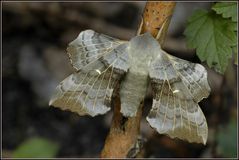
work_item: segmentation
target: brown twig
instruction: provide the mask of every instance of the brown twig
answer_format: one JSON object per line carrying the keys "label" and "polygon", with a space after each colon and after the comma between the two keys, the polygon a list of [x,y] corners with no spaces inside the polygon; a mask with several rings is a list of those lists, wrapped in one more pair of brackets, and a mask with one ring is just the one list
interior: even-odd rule
{"label": "brown twig", "polygon": [[157,38],[160,44],[162,45],[165,39],[166,33],[167,35],[167,31],[173,12],[173,10],[175,6],[175,2],[147,2],[146,5],[143,16],[143,19],[141,23],[141,27],[139,29],[138,33],[142,33],[149,32],[156,38]]}
{"label": "brown twig", "polygon": [[[123,116],[120,112],[120,97],[116,96],[114,107],[114,114],[111,126],[110,131],[106,139],[104,147],[101,153],[101,158],[124,158],[129,156],[128,154],[135,145],[136,144],[140,129],[140,122],[142,114],[143,101],[141,105],[138,110],[136,117],[128,118]],[[164,40],[174,7],[176,2],[147,2],[144,10],[143,19],[141,23],[140,27],[137,34],[141,34],[146,32],[150,32],[154,37],[158,39],[159,43],[162,44]]]}

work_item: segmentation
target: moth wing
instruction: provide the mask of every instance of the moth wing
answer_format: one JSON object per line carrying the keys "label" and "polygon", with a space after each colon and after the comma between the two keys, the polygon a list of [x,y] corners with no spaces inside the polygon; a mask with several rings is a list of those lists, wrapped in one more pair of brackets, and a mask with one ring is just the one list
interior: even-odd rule
{"label": "moth wing", "polygon": [[[123,74],[127,73],[128,67],[127,57],[128,55],[126,50],[127,46],[127,42],[113,47],[105,53],[100,53],[104,51],[99,51],[98,55],[102,55],[93,61],[87,61],[85,56],[82,57],[78,55],[84,54],[84,52],[86,56],[89,52],[86,53],[85,50],[80,50],[76,53],[77,48],[71,48],[75,53],[68,53],[75,56],[72,60],[73,65],[78,71],[68,77],[64,80],[58,85],[54,94],[51,99],[49,104],[64,110],[69,110],[77,113],[80,115],[87,115],[94,116],[99,114],[103,114],[110,110],[111,99],[115,86],[119,81]],[[90,52],[92,48],[88,48]],[[97,36],[101,39],[103,37]],[[96,37],[91,37],[95,39]]]}
{"label": "moth wing", "polygon": [[160,57],[153,61],[150,68],[150,75],[151,83],[153,91],[153,101],[152,108],[148,116],[147,115],[147,120],[152,127],[156,129],[159,133],[168,135],[172,138],[176,137],[180,139],[187,140],[190,142],[194,142],[206,144],[208,133],[208,129],[206,120],[204,115],[198,104],[198,103],[202,98],[206,98],[209,94],[210,90],[207,80],[207,73],[205,69],[202,65],[189,62],[176,57],[172,56],[161,50],[160,53]]}
{"label": "moth wing", "polygon": [[72,66],[78,71],[84,67],[93,63],[99,59],[106,55],[116,48],[118,46],[124,42],[112,37],[110,37],[106,35],[98,33],[92,30],[85,30],[80,33],[77,38],[70,43],[69,44],[67,49],[67,53],[71,62]]}

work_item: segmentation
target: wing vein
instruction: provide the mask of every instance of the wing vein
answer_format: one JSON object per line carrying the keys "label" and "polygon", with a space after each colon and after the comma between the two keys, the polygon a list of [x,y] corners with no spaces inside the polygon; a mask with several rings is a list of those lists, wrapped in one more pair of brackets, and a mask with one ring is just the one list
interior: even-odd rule
{"label": "wing vein", "polygon": [[90,88],[86,96],[84,102],[83,107],[83,109],[86,103],[86,101],[88,98],[89,93],[94,86],[96,82],[100,76],[101,75],[102,75],[103,72],[105,74],[108,69],[112,66],[113,66],[115,62],[116,62],[119,57],[120,59],[120,56],[116,58],[113,63],[108,66],[105,70],[101,72],[101,74],[99,74],[94,82]]}
{"label": "wing vein", "polygon": [[160,94],[159,101],[158,105],[159,105],[156,111],[157,115],[160,107],[162,93],[164,88],[165,81],[164,79],[163,83]]}
{"label": "wing vein", "polygon": [[186,100],[184,100],[185,102],[186,109],[187,115],[188,124],[189,132],[190,136],[191,134],[191,130],[189,117],[188,112],[189,114],[188,109],[188,102],[187,104]]}
{"label": "wing vein", "polygon": [[178,99],[180,112],[180,121],[181,127],[183,127],[183,123],[182,114],[182,107],[181,109],[182,106],[180,100],[181,99]]}
{"label": "wing vein", "polygon": [[[201,90],[202,91],[203,91],[202,87],[198,84],[199,83],[195,81],[190,74],[189,74],[183,70],[185,74],[186,73],[194,83],[198,85],[198,86]],[[190,83],[189,80],[188,82]],[[182,76],[183,76],[183,75],[182,74]],[[185,79],[186,79],[186,78],[185,77]]]}
{"label": "wing vein", "polygon": [[[180,76],[181,75],[180,72],[177,71],[177,69],[176,70],[173,63],[171,63],[172,64],[172,66],[174,69],[177,75],[182,78],[183,77],[184,78],[188,81],[187,79],[183,76],[182,77]],[[184,83],[183,79],[182,82],[184,86],[188,91],[192,99],[195,97],[192,95],[191,91],[187,88],[186,84]],[[179,75],[180,74],[180,75]]]}
{"label": "wing vein", "polygon": [[[85,85],[84,89],[82,90],[80,94],[77,98],[75,102],[72,106],[76,105],[78,102],[78,101],[80,98],[82,94],[85,90],[87,87],[89,83],[90,85],[91,79],[92,81],[94,77],[93,75]],[[81,107],[84,108],[84,107],[85,106]]]}
{"label": "wing vein", "polygon": [[173,130],[172,128],[173,132],[175,128],[176,116],[176,111],[175,100],[175,96],[173,94],[173,101],[174,105],[173,103],[174,109],[174,117]]}
{"label": "wing vein", "polygon": [[96,96],[94,100],[93,109],[94,110],[98,96],[98,93],[101,87],[102,83],[103,80],[106,73],[105,71],[104,73],[101,80],[100,84],[97,90]]}
{"label": "wing vein", "polygon": [[172,91],[169,81],[167,75],[167,74],[164,70],[164,74],[166,78],[169,88],[167,99],[167,104],[165,113],[163,122],[162,126],[162,130],[163,129],[165,122],[168,108],[169,98],[170,92],[171,94],[170,89]]}
{"label": "wing vein", "polygon": [[[86,73],[85,77],[83,79],[71,93],[70,96],[69,95],[67,99],[64,103],[64,106],[67,106],[69,102],[70,98],[71,96],[72,98],[72,96],[78,89],[83,83],[85,79],[88,75],[88,73]],[[65,91],[63,94],[63,98],[66,93]]]}
{"label": "wing vein", "polygon": [[105,100],[107,93],[108,87],[109,89],[109,84],[110,84],[113,72],[114,65],[113,67],[112,65],[112,70],[111,71],[109,80],[107,86],[105,94],[104,99]]}

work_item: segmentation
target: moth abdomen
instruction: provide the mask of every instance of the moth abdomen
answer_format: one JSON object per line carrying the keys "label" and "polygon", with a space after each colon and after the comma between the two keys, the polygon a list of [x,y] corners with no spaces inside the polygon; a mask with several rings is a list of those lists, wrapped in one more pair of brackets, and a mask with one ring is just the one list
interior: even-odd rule
{"label": "moth abdomen", "polygon": [[133,117],[131,116],[136,116],[137,110],[143,100],[145,96],[148,84],[148,76],[146,75],[140,75],[134,74],[134,73],[129,71],[124,80],[125,81],[122,81],[120,89],[121,108],[121,114],[122,112],[124,116],[128,116]]}

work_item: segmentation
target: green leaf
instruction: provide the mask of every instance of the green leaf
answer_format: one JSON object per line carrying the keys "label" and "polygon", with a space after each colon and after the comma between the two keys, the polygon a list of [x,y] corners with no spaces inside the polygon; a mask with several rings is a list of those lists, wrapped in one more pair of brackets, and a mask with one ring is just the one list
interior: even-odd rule
{"label": "green leaf", "polygon": [[237,124],[236,120],[231,120],[229,124],[225,127],[227,128],[221,128],[220,127],[219,132],[216,138],[218,143],[217,147],[217,151],[224,157],[232,158],[237,156]]}
{"label": "green leaf", "polygon": [[[230,26],[233,31],[237,32],[237,22],[233,22]],[[237,36],[237,33],[236,34]]]}
{"label": "green leaf", "polygon": [[228,19],[225,19],[218,15],[214,12],[210,12],[203,10],[197,10],[189,19],[186,29],[184,32],[186,39],[188,47],[192,48],[196,48],[196,53],[202,62],[205,60],[210,68],[214,68],[217,72],[222,73],[225,71],[229,60],[232,56],[232,46],[235,46],[237,43],[237,39],[236,35],[232,26],[234,22]]}
{"label": "green leaf", "polygon": [[237,22],[237,3],[235,2],[219,2],[215,4],[212,8],[215,12],[216,11],[217,14],[223,14],[221,15],[225,18],[232,18],[232,21]]}
{"label": "green leaf", "polygon": [[35,137],[36,138],[32,138],[28,139],[21,144],[17,148],[13,153],[13,158],[51,158],[55,157],[58,151],[59,147],[58,145],[48,140],[43,138]]}
{"label": "green leaf", "polygon": [[238,52],[237,45],[235,46],[233,46],[233,51],[235,56],[234,57],[234,64],[238,65]]}

